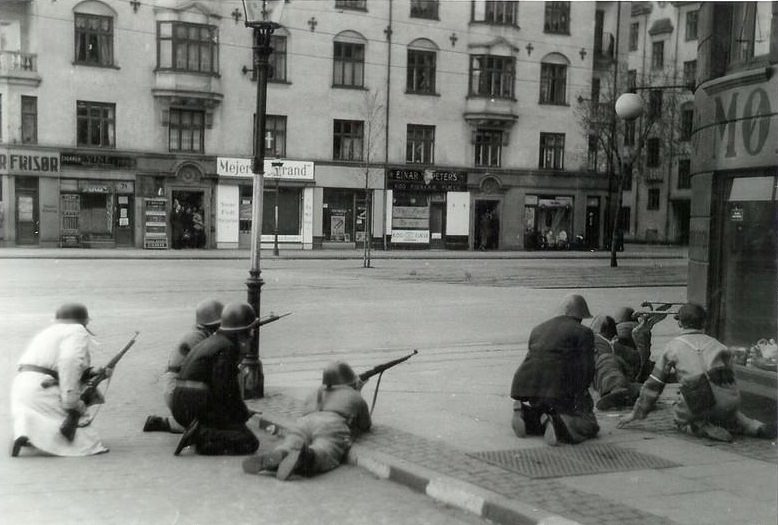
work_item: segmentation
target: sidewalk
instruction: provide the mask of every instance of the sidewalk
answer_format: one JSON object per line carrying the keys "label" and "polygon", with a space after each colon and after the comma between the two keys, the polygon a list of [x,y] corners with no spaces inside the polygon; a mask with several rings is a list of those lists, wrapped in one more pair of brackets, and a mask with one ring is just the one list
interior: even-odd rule
{"label": "sidewalk", "polygon": [[[5,247],[0,249],[0,259],[159,259],[164,260],[187,259],[211,259],[215,260],[238,259],[249,259],[249,250],[147,250],[136,248],[97,249],[75,248]],[[606,259],[610,258],[610,251],[483,251],[461,250],[390,250],[372,249],[371,259]],[[259,255],[262,260],[333,259],[363,259],[364,254],[362,249],[321,249],[315,250],[281,249],[278,256],[274,256],[272,250],[263,248]],[[635,244],[627,244],[624,251],[617,254],[618,259],[687,259],[689,247],[679,246]]]}
{"label": "sidewalk", "polygon": [[[402,484],[444,503],[464,509],[494,522],[508,525],[525,524],[561,525],[573,523],[598,525],[707,524],[744,524],[767,525],[775,523],[778,510],[776,499],[778,454],[775,442],[740,437],[732,444],[712,442],[682,435],[673,429],[669,400],[677,392],[668,386],[659,409],[630,429],[615,429],[618,413],[598,413],[601,430],[599,438],[576,446],[547,447],[541,438],[515,439],[509,450],[465,451],[456,446],[458,441],[471,442],[478,437],[459,435],[436,441],[394,428],[378,424],[352,447],[347,462],[368,470],[378,477]],[[280,432],[302,413],[302,402],[291,389],[270,391],[264,399],[249,402],[251,408],[262,411],[262,429]]]}

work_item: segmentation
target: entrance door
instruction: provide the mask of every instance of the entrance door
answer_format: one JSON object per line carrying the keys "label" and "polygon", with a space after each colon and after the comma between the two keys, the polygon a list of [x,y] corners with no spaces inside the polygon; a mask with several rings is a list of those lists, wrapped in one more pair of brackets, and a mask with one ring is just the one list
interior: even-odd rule
{"label": "entrance door", "polygon": [[586,216],[585,235],[585,241],[587,249],[593,250],[599,248],[600,243],[599,239],[600,229],[600,201],[599,197],[588,197],[587,200]]}
{"label": "entrance door", "polygon": [[173,204],[171,214],[171,238],[173,248],[206,248],[207,242],[205,224],[204,197],[204,191],[172,191]]}
{"label": "entrance door", "polygon": [[487,250],[499,249],[499,234],[500,230],[499,209],[499,201],[495,200],[475,200],[474,220],[474,249]]}
{"label": "entrance door", "polygon": [[16,196],[16,234],[17,244],[26,245],[37,244],[39,236],[38,192],[26,189],[17,189]]}
{"label": "entrance door", "polygon": [[116,246],[133,246],[134,242],[133,228],[134,224],[133,213],[134,205],[134,197],[130,195],[116,195],[115,232]]}
{"label": "entrance door", "polygon": [[429,220],[430,234],[430,249],[445,249],[445,208],[446,204],[443,202],[430,202],[430,216]]}

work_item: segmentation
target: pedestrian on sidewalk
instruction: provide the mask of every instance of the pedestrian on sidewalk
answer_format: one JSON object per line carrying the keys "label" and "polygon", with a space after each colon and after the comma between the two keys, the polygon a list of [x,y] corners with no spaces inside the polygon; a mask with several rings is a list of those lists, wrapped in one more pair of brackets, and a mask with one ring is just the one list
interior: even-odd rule
{"label": "pedestrian on sidewalk", "polygon": [[86,328],[90,319],[86,306],[78,303],[65,303],[55,313],[55,323],[37,334],[31,341],[19,361],[18,372],[13,381],[11,392],[11,410],[13,421],[14,440],[11,455],[18,456],[23,446],[32,446],[47,454],[58,456],[86,456],[108,452],[91,426],[66,428],[68,424],[73,424],[86,413],[87,407],[81,399],[82,384],[91,374],[90,362],[91,352],[97,345],[92,333]]}
{"label": "pedestrian on sidewalk", "polygon": [[[644,419],[654,407],[665,386],[668,376],[674,372],[681,385],[681,395],[674,405],[674,420],[679,430],[698,436],[726,442],[732,441],[734,434],[774,439],[776,435],[776,423],[766,424],[746,416],[740,410],[740,397],[734,374],[732,355],[725,345],[703,332],[706,316],[704,307],[689,302],[680,308],[676,317],[682,334],[670,341],[664,353],[658,360],[651,374],[642,386],[640,395],[631,412],[620,419],[618,426],[623,427],[636,419]],[[690,388],[696,384],[701,388]]]}
{"label": "pedestrian on sidewalk", "polygon": [[324,368],[322,384],[306,401],[306,413],[290,427],[283,441],[271,451],[248,458],[242,463],[244,472],[254,474],[264,470],[277,470],[276,477],[280,480],[287,480],[291,474],[295,473],[308,477],[334,469],[341,464],[354,440],[364,432],[369,431],[372,423],[369,408],[360,393],[363,384],[346,362],[338,361]]}
{"label": "pedestrian on sidewalk", "polygon": [[[181,368],[182,363],[186,357],[195,346],[212,335],[220,326],[223,304],[215,299],[207,299],[202,301],[196,306],[195,317],[195,327],[180,340],[170,354],[166,371],[162,375],[163,398],[168,408],[172,410],[172,397]],[[181,433],[184,429],[173,420],[172,424],[167,417],[151,415],[147,417],[143,428],[144,432],[160,431],[177,433]]]}
{"label": "pedestrian on sidewalk", "polygon": [[259,321],[252,307],[246,303],[232,303],[224,306],[221,316],[219,329],[209,337],[195,346],[184,360],[172,397],[172,413],[177,423],[186,428],[173,454],[177,455],[188,446],[193,444],[198,455],[242,455],[251,454],[257,450],[259,442],[255,435],[245,424],[254,413],[247,408],[243,400],[238,380],[239,371],[240,349],[242,345],[252,340],[254,331]]}
{"label": "pedestrian on sidewalk", "polygon": [[512,424],[516,436],[523,438],[529,435],[543,435],[548,445],[556,445],[560,442],[578,443],[596,436],[599,427],[593,412],[594,405],[588,389],[594,377],[594,335],[591,329],[581,325],[582,319],[591,317],[587,303],[581,295],[571,294],[564,298],[555,317],[535,327],[530,334],[528,354],[513,376],[510,396],[515,400]]}

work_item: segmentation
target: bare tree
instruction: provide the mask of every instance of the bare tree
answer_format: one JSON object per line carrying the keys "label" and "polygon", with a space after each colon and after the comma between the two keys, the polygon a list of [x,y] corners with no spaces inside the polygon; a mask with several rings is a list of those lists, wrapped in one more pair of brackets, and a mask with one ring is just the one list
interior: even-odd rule
{"label": "bare tree", "polygon": [[364,124],[363,147],[363,162],[365,182],[365,224],[363,254],[363,268],[371,268],[372,222],[372,202],[369,182],[371,172],[382,171],[382,167],[375,167],[370,164],[378,155],[379,149],[382,145],[380,138],[384,130],[384,105],[379,101],[383,98],[379,89],[374,92],[365,91],[361,111]]}

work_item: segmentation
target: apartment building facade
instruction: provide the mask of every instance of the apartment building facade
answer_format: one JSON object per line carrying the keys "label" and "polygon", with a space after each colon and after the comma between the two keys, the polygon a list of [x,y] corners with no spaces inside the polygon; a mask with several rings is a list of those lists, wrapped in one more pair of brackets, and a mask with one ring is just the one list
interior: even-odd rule
{"label": "apartment building facade", "polygon": [[[619,2],[556,2],[392,0],[268,0],[267,9],[283,9],[280,28],[274,34],[267,102],[263,243],[271,243],[276,229],[282,249],[354,246],[368,238],[375,246],[393,248],[525,249],[568,246],[579,235],[591,249],[604,245],[609,194],[608,176],[588,168],[586,135],[575,122],[574,100],[590,93],[592,78],[612,67],[626,41],[626,24],[618,19]],[[0,4],[0,241],[1,245],[80,246],[130,246],[152,248],[246,248],[250,247],[252,183],[251,166],[256,87],[250,32],[245,26],[240,2],[157,0],[138,1],[98,0],[43,2],[12,0]]]}

